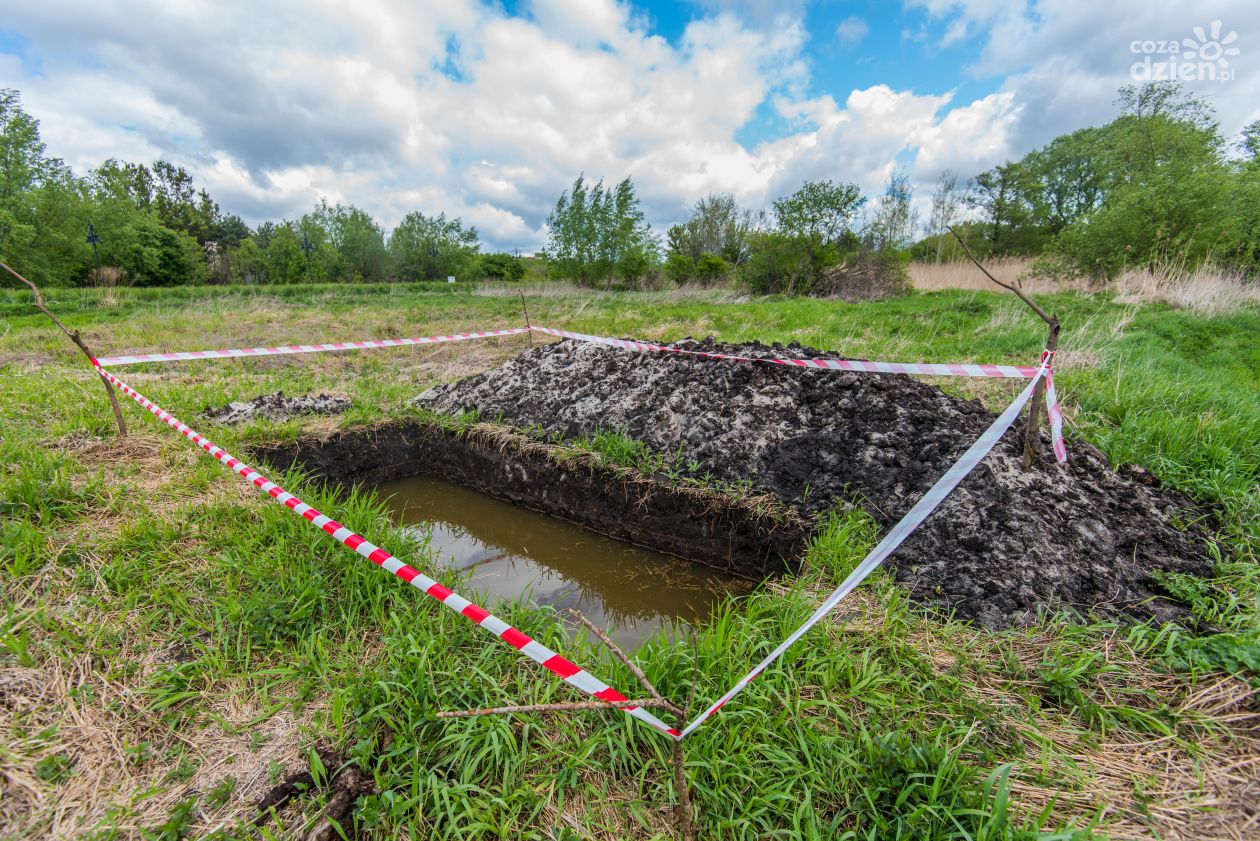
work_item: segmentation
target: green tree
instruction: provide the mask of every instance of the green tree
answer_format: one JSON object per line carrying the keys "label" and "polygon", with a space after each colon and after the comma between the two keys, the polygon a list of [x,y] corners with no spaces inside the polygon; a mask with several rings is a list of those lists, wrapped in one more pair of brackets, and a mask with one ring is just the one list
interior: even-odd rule
{"label": "green tree", "polygon": [[465,227],[460,218],[447,218],[445,212],[431,217],[416,211],[407,214],[390,235],[388,249],[393,272],[406,280],[443,280],[450,276],[470,279],[478,270],[479,235],[474,227]]}
{"label": "green tree", "polygon": [[326,281],[347,281],[380,280],[388,273],[388,254],[383,231],[367,212],[352,205],[341,204],[329,205],[327,200],[322,200],[316,210],[304,216],[299,224],[301,232],[305,233],[315,249],[313,257],[317,278]]}
{"label": "green tree", "polygon": [[691,216],[685,223],[671,226],[666,233],[667,255],[678,254],[697,261],[705,253],[716,255],[732,265],[741,265],[748,260],[750,236],[760,221],[759,215],[747,210],[741,211],[732,194],[715,194],[699,200],[694,207]]}
{"label": "green tree", "polygon": [[932,203],[927,232],[929,240],[935,237],[934,254],[936,263],[942,262],[944,243],[949,229],[958,222],[963,203],[963,196],[959,188],[957,173],[947,169],[940,174],[932,196]]}
{"label": "green tree", "polygon": [[39,132],[39,123],[22,109],[18,91],[0,88],[0,258],[38,278],[42,283],[61,284],[85,281],[91,255],[83,238],[89,213],[88,199],[83,185],[59,159],[48,157]]}
{"label": "green tree", "polygon": [[131,283],[138,286],[162,286],[205,283],[208,278],[208,272],[200,244],[189,235],[166,227],[155,214],[141,213],[134,216],[122,232],[121,243],[112,249],[113,263],[125,270]]}
{"label": "green tree", "polygon": [[1260,120],[1255,120],[1242,130],[1237,146],[1246,158],[1253,162],[1260,159]]}
{"label": "green tree", "polygon": [[896,169],[891,175],[884,194],[876,203],[871,226],[867,233],[870,241],[879,250],[900,250],[911,243],[917,222],[917,214],[912,206],[913,192],[908,173]]}
{"label": "green tree", "polygon": [[307,268],[306,257],[301,247],[300,235],[294,223],[288,222],[268,228],[265,235],[266,245],[261,257],[261,263],[266,282],[282,284],[302,282],[306,278]]}
{"label": "green tree", "polygon": [[774,232],[753,237],[750,257],[744,275],[746,282],[758,292],[784,292],[789,295],[810,293],[819,282],[825,270],[839,262],[846,250],[854,249],[857,244],[851,225],[866,201],[856,184],[846,183],[837,184],[828,181],[807,182],[795,193],[773,201]]}
{"label": "green tree", "polygon": [[1247,266],[1253,265],[1255,250],[1248,238],[1256,232],[1256,212],[1234,197],[1249,194],[1246,172],[1224,160],[1224,146],[1210,108],[1175,84],[1154,83],[1120,90],[1121,115],[1104,127],[1087,131],[1091,156],[1090,188],[1101,185],[1075,216],[1068,216],[1049,249],[1049,261],[1066,271],[1107,279],[1133,266],[1155,268],[1162,262],[1191,267],[1209,259],[1225,259]]}
{"label": "green tree", "polygon": [[155,161],[152,166],[109,159],[93,172],[92,181],[98,195],[129,200],[136,209],[152,213],[169,229],[187,234],[201,244],[215,240],[220,218],[219,207],[204,189],[198,191],[191,176],[185,169],[163,160]]}
{"label": "green tree", "polygon": [[998,254],[1012,254],[1025,253],[1026,237],[1020,236],[1028,231],[1036,216],[1039,185],[1031,172],[1019,162],[1008,162],[975,176],[966,202],[980,213],[987,230],[988,251]]}
{"label": "green tree", "polygon": [[614,275],[633,284],[645,276],[658,261],[657,245],[644,218],[631,178],[626,178],[609,191],[600,181],[592,188],[587,188],[583,176],[578,176],[570,190],[560,196],[552,213],[548,218],[549,239],[546,251],[553,272],[558,276],[570,278],[586,286],[606,281],[610,286]]}

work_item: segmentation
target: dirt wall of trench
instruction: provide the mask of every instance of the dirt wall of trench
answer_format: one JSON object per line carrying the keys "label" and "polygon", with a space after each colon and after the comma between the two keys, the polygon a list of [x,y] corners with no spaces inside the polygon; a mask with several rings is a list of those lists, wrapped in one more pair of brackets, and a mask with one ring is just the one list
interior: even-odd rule
{"label": "dirt wall of trench", "polygon": [[692,560],[743,577],[757,579],[796,568],[814,528],[812,522],[783,505],[765,500],[738,499],[715,491],[667,482],[572,454],[487,423],[457,431],[425,422],[336,432],[330,436],[251,448],[252,454],[280,471],[296,465],[321,479],[335,483],[369,485],[414,475],[431,474],[517,505],[574,522],[608,536]]}

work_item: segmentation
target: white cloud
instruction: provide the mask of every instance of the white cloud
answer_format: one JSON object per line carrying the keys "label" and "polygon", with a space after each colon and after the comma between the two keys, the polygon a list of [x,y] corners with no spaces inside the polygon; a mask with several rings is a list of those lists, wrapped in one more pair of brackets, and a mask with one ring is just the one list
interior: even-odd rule
{"label": "white cloud", "polygon": [[[139,161],[165,157],[187,167],[224,207],[253,221],[301,214],[321,197],[358,204],[390,227],[411,210],[462,216],[480,229],[492,247],[541,246],[546,216],[556,197],[578,173],[615,180],[633,174],[650,219],[658,229],[682,217],[698,196],[725,190],[756,207],[810,179],[853,180],[875,195],[897,163],[909,165],[921,194],[945,167],[968,176],[1049,140],[1054,134],[1110,118],[1115,88],[1126,81],[1132,37],[1169,37],[1216,15],[1240,32],[1239,81],[1216,101],[1230,100],[1226,130],[1260,100],[1260,30],[1256,13],[1219,3],[1188,13],[1167,2],[1128,10],[1056,0],[1020,4],[926,0],[920,2],[940,40],[975,40],[972,74],[1003,79],[1001,90],[968,102],[950,92],[897,90],[885,84],[821,94],[809,85],[809,39],[799,5],[711,0],[673,44],[652,32],[643,17],[618,0],[532,0],[516,18],[480,0],[443,0],[421,4],[395,0],[269,4],[221,3],[214,10],[142,0],[47,4],[25,0],[6,7],[5,28],[26,37],[28,61],[0,53],[0,86],[17,87],[42,126],[48,147],[82,172],[109,156]],[[763,117],[768,104],[787,127],[775,139],[749,147],[735,141],[742,128]],[[836,27],[835,39],[855,44],[868,34],[866,21],[853,16]]]}
{"label": "white cloud", "polygon": [[851,49],[861,42],[869,34],[870,28],[867,22],[858,16],[849,16],[841,21],[837,26],[835,32],[836,38],[842,47]]}

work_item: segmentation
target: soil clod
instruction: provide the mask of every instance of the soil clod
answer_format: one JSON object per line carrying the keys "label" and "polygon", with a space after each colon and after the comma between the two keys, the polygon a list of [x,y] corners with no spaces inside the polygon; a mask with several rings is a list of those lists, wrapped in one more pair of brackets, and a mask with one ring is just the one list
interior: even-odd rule
{"label": "soil clod", "polygon": [[207,407],[203,413],[205,417],[214,422],[223,424],[236,423],[259,419],[279,421],[302,415],[325,415],[342,413],[350,406],[350,400],[344,397],[324,394],[296,397],[286,397],[283,392],[276,392],[245,401],[235,401],[221,407]]}

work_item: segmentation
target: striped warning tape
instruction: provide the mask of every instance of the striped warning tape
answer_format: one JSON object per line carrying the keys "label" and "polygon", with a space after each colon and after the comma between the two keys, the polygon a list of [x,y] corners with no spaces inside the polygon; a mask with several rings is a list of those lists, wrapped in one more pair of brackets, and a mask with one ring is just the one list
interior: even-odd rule
{"label": "striped warning tape", "polygon": [[[675,353],[722,360],[766,363],[794,367],[867,373],[1004,378],[1027,378],[1035,376],[1040,369],[1036,367],[965,363],[908,363],[832,358],[795,358],[753,357],[709,352],[634,340],[618,339],[533,325],[520,328],[469,332],[438,336],[301,345],[122,355],[98,358],[94,362],[102,367],[142,363],[250,357],[420,345],[522,334],[534,332],[631,350]],[[1054,387],[1052,374],[1046,374],[1046,399],[1054,453],[1059,463],[1066,463],[1066,449],[1062,434],[1062,413]],[[1041,361],[1053,356],[1053,352],[1045,351]]]}
{"label": "striped warning tape", "polygon": [[1048,360],[1016,399],[890,531],[858,566],[806,621],[728,691],[685,727],[680,738],[685,737],[702,725],[806,633],[894,552],[903,541],[921,524],[993,448],[1015,421],[1041,376],[1049,373]]}
{"label": "striped warning tape", "polygon": [[1040,367],[958,364],[897,363],[836,359],[759,358],[707,352],[535,326],[523,328],[408,339],[106,357],[92,361],[98,373],[129,397],[256,487],[350,548],[488,630],[576,688],[605,701],[624,701],[628,698],[579,667],[524,634],[321,513],[233,457],[105,370],[103,366],[145,362],[252,356],[414,345],[535,332],[632,350],[669,352],[726,360],[769,363],[789,366],[874,373],[1032,378],[1023,391],[826,600],[797,630],[680,733],[641,707],[622,707],[628,714],[677,739],[687,736],[711,717],[816,624],[873,571],[911,534],[992,448],[1013,423],[1043,375],[1046,380],[1046,396],[1056,457],[1062,462],[1067,458],[1062,439],[1062,416],[1051,374],[1052,351],[1043,352]]}
{"label": "striped warning tape", "polygon": [[220,358],[236,358],[365,349],[432,344],[529,333],[528,327],[500,330],[471,332],[427,337],[343,342],[308,345],[297,345],[143,354],[124,355],[100,358],[95,361],[103,367],[141,363],[178,361]]}
{"label": "striped warning tape", "polygon": [[[628,700],[626,696],[495,616],[394,557],[388,552],[315,509],[208,440],[112,374],[97,365],[99,374],[131,399],[278,503],[282,504],[349,548],[477,624],[576,688],[601,700],[612,702]],[[673,737],[678,737],[679,733],[642,707],[621,707],[626,713]]]}
{"label": "striped warning tape", "polygon": [[829,358],[798,359],[794,358],[750,357],[701,351],[632,340],[617,339],[536,326],[532,330],[550,335],[613,346],[631,350],[645,350],[683,354],[716,359],[765,363],[796,367],[851,371],[865,373],[892,373],[949,376],[1012,378],[1028,378],[1036,375],[1039,368],[988,364],[959,364],[905,363]]}

